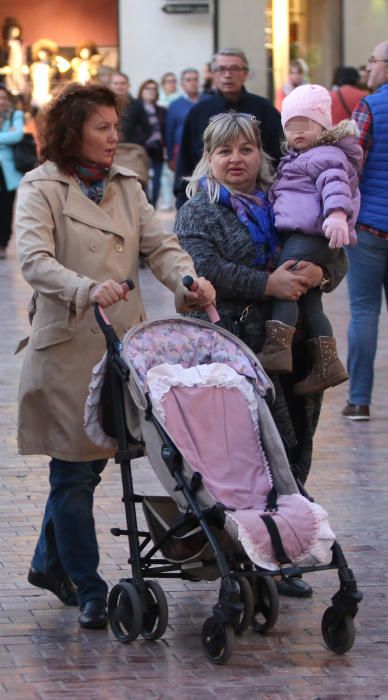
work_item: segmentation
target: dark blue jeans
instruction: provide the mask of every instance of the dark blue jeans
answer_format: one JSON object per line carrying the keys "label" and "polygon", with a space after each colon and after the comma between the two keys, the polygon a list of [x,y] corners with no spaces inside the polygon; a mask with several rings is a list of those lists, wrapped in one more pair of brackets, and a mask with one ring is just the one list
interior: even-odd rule
{"label": "dark blue jeans", "polygon": [[[322,294],[318,287],[308,291],[299,301],[275,300],[272,307],[272,319],[295,327],[299,313],[301,307],[303,318],[303,324],[308,338],[323,336],[333,336],[333,331],[329,320],[324,312],[322,302]],[[339,249],[330,249],[327,241],[324,237],[295,232],[283,233],[283,248],[278,261],[278,266],[287,260],[303,260],[312,262],[318,265],[325,265],[334,263],[339,253]]]}
{"label": "dark blue jeans", "polygon": [[156,161],[152,161],[152,170],[153,172],[152,177],[152,181],[149,183],[151,191],[149,195],[149,199],[152,205],[156,207],[159,195],[160,189],[161,177],[163,165],[163,162]]}
{"label": "dark blue jeans", "polygon": [[98,573],[99,555],[93,513],[93,496],[95,488],[101,479],[100,475],[108,460],[98,460],[90,462],[68,462],[53,458],[50,462],[50,491],[47,501],[39,538],[32,561],[33,568],[41,572],[60,576],[64,572],[72,579],[77,587],[78,599],[80,605],[91,599],[107,599],[107,585]]}
{"label": "dark blue jeans", "polygon": [[357,228],[358,245],[348,250],[349,264],[349,269],[347,277],[350,303],[351,317],[348,333],[348,369],[350,377],[349,396],[349,402],[354,404],[369,405],[372,400],[372,393],[374,377],[374,365],[377,347],[379,320],[383,294],[388,304],[388,240],[376,237],[371,233]]}

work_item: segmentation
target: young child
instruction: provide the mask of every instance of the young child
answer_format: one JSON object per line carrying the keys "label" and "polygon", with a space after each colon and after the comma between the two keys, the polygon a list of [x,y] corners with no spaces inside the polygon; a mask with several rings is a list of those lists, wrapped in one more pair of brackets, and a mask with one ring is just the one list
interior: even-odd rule
{"label": "young child", "polygon": [[[322,266],[325,274],[325,266],[334,260],[342,246],[357,243],[354,228],[360,205],[358,174],[362,161],[362,150],[357,141],[358,130],[355,122],[344,120],[332,129],[331,114],[331,100],[328,90],[318,85],[307,84],[296,88],[284,100],[282,106],[282,123],[289,152],[281,161],[269,197],[274,213],[276,226],[284,246],[278,264],[288,260],[309,261]],[[312,370],[305,379],[294,385],[294,393],[301,395],[318,392],[347,380],[348,375],[337,354],[336,344],[331,325],[323,311],[322,298],[323,283],[318,287],[311,289],[297,301],[276,300],[273,304],[272,320],[266,322],[266,340],[259,358],[267,371],[280,372],[292,372],[292,356],[291,345],[300,308],[312,358]]]}

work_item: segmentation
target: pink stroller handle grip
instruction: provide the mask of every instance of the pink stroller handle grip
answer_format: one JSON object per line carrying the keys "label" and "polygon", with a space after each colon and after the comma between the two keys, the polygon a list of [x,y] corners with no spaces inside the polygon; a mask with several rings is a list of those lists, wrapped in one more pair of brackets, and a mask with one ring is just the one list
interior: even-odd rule
{"label": "pink stroller handle grip", "polygon": [[111,325],[110,321],[107,316],[103,307],[99,305],[97,305],[98,310],[102,318],[106,325],[110,326]]}
{"label": "pink stroller handle grip", "polygon": [[216,308],[213,304],[204,307],[204,309],[208,316],[211,322],[215,324],[220,321],[220,317]]}
{"label": "pink stroller handle grip", "polygon": [[[212,304],[205,306],[204,309],[208,316],[211,322],[215,324],[220,321],[220,317],[215,306]],[[194,282],[193,278],[188,275],[183,278],[182,282],[185,287],[190,290],[190,289]]]}

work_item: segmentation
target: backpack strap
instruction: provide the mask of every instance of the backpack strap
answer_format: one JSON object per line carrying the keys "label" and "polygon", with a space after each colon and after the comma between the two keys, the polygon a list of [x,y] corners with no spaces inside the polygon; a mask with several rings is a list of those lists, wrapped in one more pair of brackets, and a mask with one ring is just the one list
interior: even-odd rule
{"label": "backpack strap", "polygon": [[341,103],[341,104],[348,116],[348,118],[350,118],[352,113],[347,104],[341,92],[341,88],[340,87],[337,91],[337,94]]}

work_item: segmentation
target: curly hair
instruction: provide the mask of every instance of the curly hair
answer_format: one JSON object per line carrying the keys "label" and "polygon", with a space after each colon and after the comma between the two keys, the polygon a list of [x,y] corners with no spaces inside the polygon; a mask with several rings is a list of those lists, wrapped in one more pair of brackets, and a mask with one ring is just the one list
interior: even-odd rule
{"label": "curly hair", "polygon": [[111,107],[119,114],[117,97],[110,89],[105,86],[97,84],[90,84],[84,85],[74,82],[68,84],[46,108],[43,120],[42,137],[42,143],[40,155],[40,163],[50,160],[54,162],[60,170],[68,174],[73,172],[75,164],[79,159],[82,146],[82,135],[84,124],[91,114],[101,105]]}

